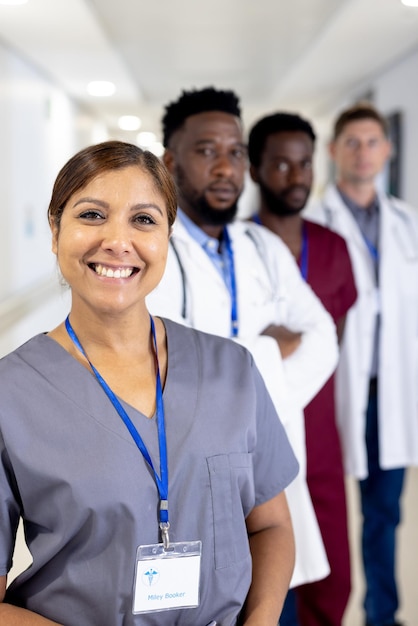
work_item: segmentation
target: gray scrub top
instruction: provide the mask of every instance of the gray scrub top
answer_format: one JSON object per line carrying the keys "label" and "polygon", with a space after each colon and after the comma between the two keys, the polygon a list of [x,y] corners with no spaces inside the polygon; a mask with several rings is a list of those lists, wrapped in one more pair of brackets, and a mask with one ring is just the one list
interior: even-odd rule
{"label": "gray scrub top", "polygon": [[[26,538],[34,564],[13,582],[6,593],[6,601],[27,608],[67,626],[91,626],[178,625],[205,626],[213,619],[223,626],[234,625],[251,583],[251,562],[245,520],[251,509],[280,493],[297,475],[298,465],[260,375],[248,351],[230,341],[165,321],[168,345],[168,366],[164,397],[169,469],[170,541],[203,541],[199,608],[132,615],[132,597],[137,545],[158,543],[158,493],[152,474],[126,427],[94,377],[50,337],[40,334],[0,361],[0,575],[6,574],[11,566],[14,538],[20,514],[24,519]],[[159,468],[158,440],[155,417],[150,420],[127,404],[123,404],[150,452],[155,467]]]}

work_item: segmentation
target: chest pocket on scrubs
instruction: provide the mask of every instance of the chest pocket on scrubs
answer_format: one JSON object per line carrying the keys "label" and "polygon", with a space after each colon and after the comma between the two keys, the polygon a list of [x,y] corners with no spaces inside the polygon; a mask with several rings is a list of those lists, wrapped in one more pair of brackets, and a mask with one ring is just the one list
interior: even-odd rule
{"label": "chest pocket on scrubs", "polygon": [[249,546],[245,523],[245,518],[253,506],[255,498],[254,493],[254,484],[252,474],[252,460],[250,454],[244,453],[235,453],[212,456],[207,458],[207,462],[209,473],[213,513],[213,522],[215,565],[215,569],[227,568],[249,557]]}

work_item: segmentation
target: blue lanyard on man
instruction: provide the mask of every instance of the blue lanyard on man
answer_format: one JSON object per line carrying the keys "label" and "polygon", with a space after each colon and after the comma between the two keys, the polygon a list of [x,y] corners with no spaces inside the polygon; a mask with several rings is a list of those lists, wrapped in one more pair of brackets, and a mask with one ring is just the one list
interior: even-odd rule
{"label": "blue lanyard on man", "polygon": [[374,263],[377,264],[379,260],[379,252],[377,246],[376,246],[362,233],[363,238],[366,245]]}
{"label": "blue lanyard on man", "polygon": [[229,276],[231,303],[231,337],[237,337],[239,333],[238,313],[237,292],[234,257],[233,246],[226,226],[223,230],[223,239],[228,256],[229,266]]}
{"label": "blue lanyard on man", "polygon": [[303,224],[302,229],[302,244],[300,258],[300,270],[303,278],[307,283],[308,275],[308,239],[306,226],[307,225]]}
{"label": "blue lanyard on man", "polygon": [[140,435],[119,400],[89,359],[72,327],[68,315],[65,321],[66,330],[74,344],[87,360],[96,378],[103,389],[126,426],[140,451],[153,472],[160,498],[159,521],[159,526],[161,531],[164,547],[168,547],[169,543],[168,531],[170,526],[169,522],[168,505],[168,464],[162,388],[159,367],[157,345],[155,327],[152,317],[150,315],[151,330],[153,341],[156,365],[156,406],[160,463],[160,477],[156,471],[148,451]]}

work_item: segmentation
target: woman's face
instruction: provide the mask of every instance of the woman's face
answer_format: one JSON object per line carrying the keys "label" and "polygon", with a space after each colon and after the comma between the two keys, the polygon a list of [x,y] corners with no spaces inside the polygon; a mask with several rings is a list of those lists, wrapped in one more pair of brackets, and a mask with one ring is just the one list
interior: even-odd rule
{"label": "woman's face", "polygon": [[165,200],[155,187],[152,177],[137,166],[130,166],[120,170],[113,170],[100,175],[71,196],[64,209],[59,230],[52,225],[53,241],[52,249],[56,255],[63,277],[71,287],[73,307],[80,301],[98,312],[116,313],[137,305],[144,306],[145,297],[159,283],[165,268],[169,237],[169,230]]}

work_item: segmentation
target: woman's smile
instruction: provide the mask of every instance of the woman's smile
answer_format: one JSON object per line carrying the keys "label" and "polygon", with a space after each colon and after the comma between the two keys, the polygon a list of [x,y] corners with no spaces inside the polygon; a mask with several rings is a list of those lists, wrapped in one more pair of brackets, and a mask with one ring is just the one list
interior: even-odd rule
{"label": "woman's smile", "polygon": [[119,279],[120,278],[128,278],[134,274],[139,273],[140,269],[136,267],[119,267],[115,268],[99,263],[88,263],[89,267],[97,274],[102,277]]}

